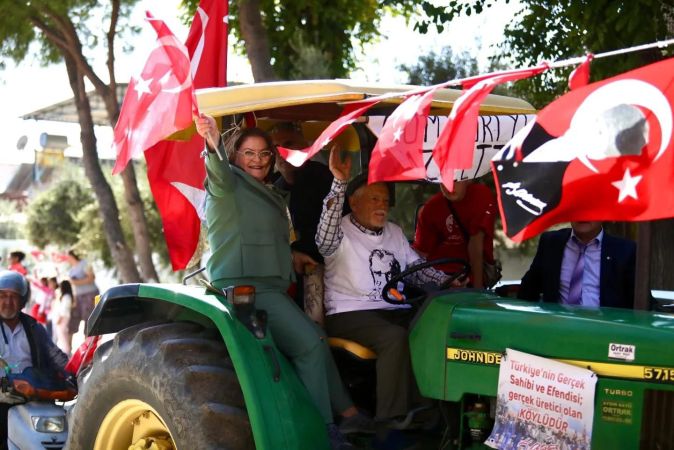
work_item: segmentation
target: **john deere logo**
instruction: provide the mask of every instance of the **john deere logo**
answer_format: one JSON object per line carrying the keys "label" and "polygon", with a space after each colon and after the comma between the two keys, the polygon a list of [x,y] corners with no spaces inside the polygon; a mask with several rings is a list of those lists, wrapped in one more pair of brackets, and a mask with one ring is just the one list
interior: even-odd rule
{"label": "john deere logo", "polygon": [[447,360],[475,363],[479,364],[500,365],[502,354],[497,352],[491,352],[460,349],[447,347]]}

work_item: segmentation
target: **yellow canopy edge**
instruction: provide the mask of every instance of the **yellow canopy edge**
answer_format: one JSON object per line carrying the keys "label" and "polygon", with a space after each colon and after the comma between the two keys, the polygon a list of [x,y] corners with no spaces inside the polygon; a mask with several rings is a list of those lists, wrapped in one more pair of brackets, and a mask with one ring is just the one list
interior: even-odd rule
{"label": "yellow canopy edge", "polygon": [[[384,94],[408,92],[419,87],[408,85],[387,85],[357,82],[350,80],[301,80],[262,83],[216,88],[198,89],[196,93],[199,108],[202,113],[216,117],[253,112],[258,119],[269,119],[273,121],[323,122],[327,125],[341,114],[344,105]],[[535,114],[536,110],[528,102],[517,98],[495,95],[489,95],[480,107],[480,114],[487,115],[510,114]],[[431,115],[448,115],[461,93],[458,89],[441,89],[435,92],[431,107]],[[395,106],[403,101],[403,96],[385,99],[370,111],[375,114],[389,114]],[[193,124],[191,127],[173,134],[169,139],[178,140],[188,140],[195,132]],[[355,136],[351,136],[344,141],[352,142]]]}
{"label": "yellow canopy edge", "polygon": [[[341,105],[348,102],[358,101],[363,99],[388,93],[402,93],[416,88],[416,86],[404,85],[385,85],[361,83],[349,80],[299,80],[251,84],[220,88],[197,89],[197,98],[200,110],[204,113],[217,117],[227,115],[318,103],[335,103]],[[516,98],[494,95],[489,95],[480,107],[481,114],[532,114],[537,111],[526,101]],[[439,114],[443,113],[448,114],[454,102],[461,94],[461,90],[451,89],[441,89],[435,93],[432,108]],[[384,103],[399,104],[404,97],[386,99]]]}

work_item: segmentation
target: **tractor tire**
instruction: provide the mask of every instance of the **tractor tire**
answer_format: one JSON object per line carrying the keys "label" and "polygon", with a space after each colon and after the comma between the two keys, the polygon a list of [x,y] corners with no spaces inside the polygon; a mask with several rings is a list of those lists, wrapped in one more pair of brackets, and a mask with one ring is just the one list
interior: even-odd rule
{"label": "tractor tire", "polygon": [[97,349],[91,371],[80,379],[80,389],[76,404],[70,412],[68,443],[66,447],[71,450],[128,450],[133,444],[138,448],[146,448],[147,442],[155,440],[169,442],[166,448],[176,450],[209,449],[245,450],[254,448],[252,432],[241,388],[226,348],[218,334],[193,323],[183,322],[142,324],[125,329]]}

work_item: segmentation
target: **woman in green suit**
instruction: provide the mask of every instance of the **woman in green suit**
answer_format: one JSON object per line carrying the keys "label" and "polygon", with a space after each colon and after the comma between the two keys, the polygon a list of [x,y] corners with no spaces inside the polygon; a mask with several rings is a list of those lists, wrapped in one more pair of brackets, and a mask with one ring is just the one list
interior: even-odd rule
{"label": "woman in green suit", "polygon": [[[268,323],[277,346],[289,358],[325,420],[333,448],[352,448],[333,423],[333,410],[345,417],[359,415],[342,383],[331,355],[324,331],[308,318],[285,293],[293,279],[293,262],[298,268],[312,261],[307,255],[290,251],[290,229],[285,198],[267,185],[276,154],[276,150],[269,135],[257,128],[242,129],[231,148],[225,148],[213,117],[203,115],[195,121],[198,133],[206,139],[208,151],[206,162],[207,175],[206,188],[206,212],[209,242],[212,253],[206,265],[212,282],[218,288],[244,284],[253,285],[256,289],[256,305],[268,313]],[[218,145],[220,155],[227,155],[228,161],[221,161],[212,144]]]}

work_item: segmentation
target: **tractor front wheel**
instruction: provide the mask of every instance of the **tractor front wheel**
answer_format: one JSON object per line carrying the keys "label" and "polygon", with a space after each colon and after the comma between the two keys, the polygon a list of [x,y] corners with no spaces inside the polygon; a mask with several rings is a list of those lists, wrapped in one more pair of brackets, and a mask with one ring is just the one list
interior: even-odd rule
{"label": "tractor front wheel", "polygon": [[67,448],[74,450],[129,450],[150,448],[153,444],[161,450],[214,449],[246,450],[254,448],[252,433],[240,386],[225,347],[218,335],[196,324],[180,323],[142,324],[123,330],[97,350],[92,369],[80,382],[80,394],[68,420],[70,429]]}

